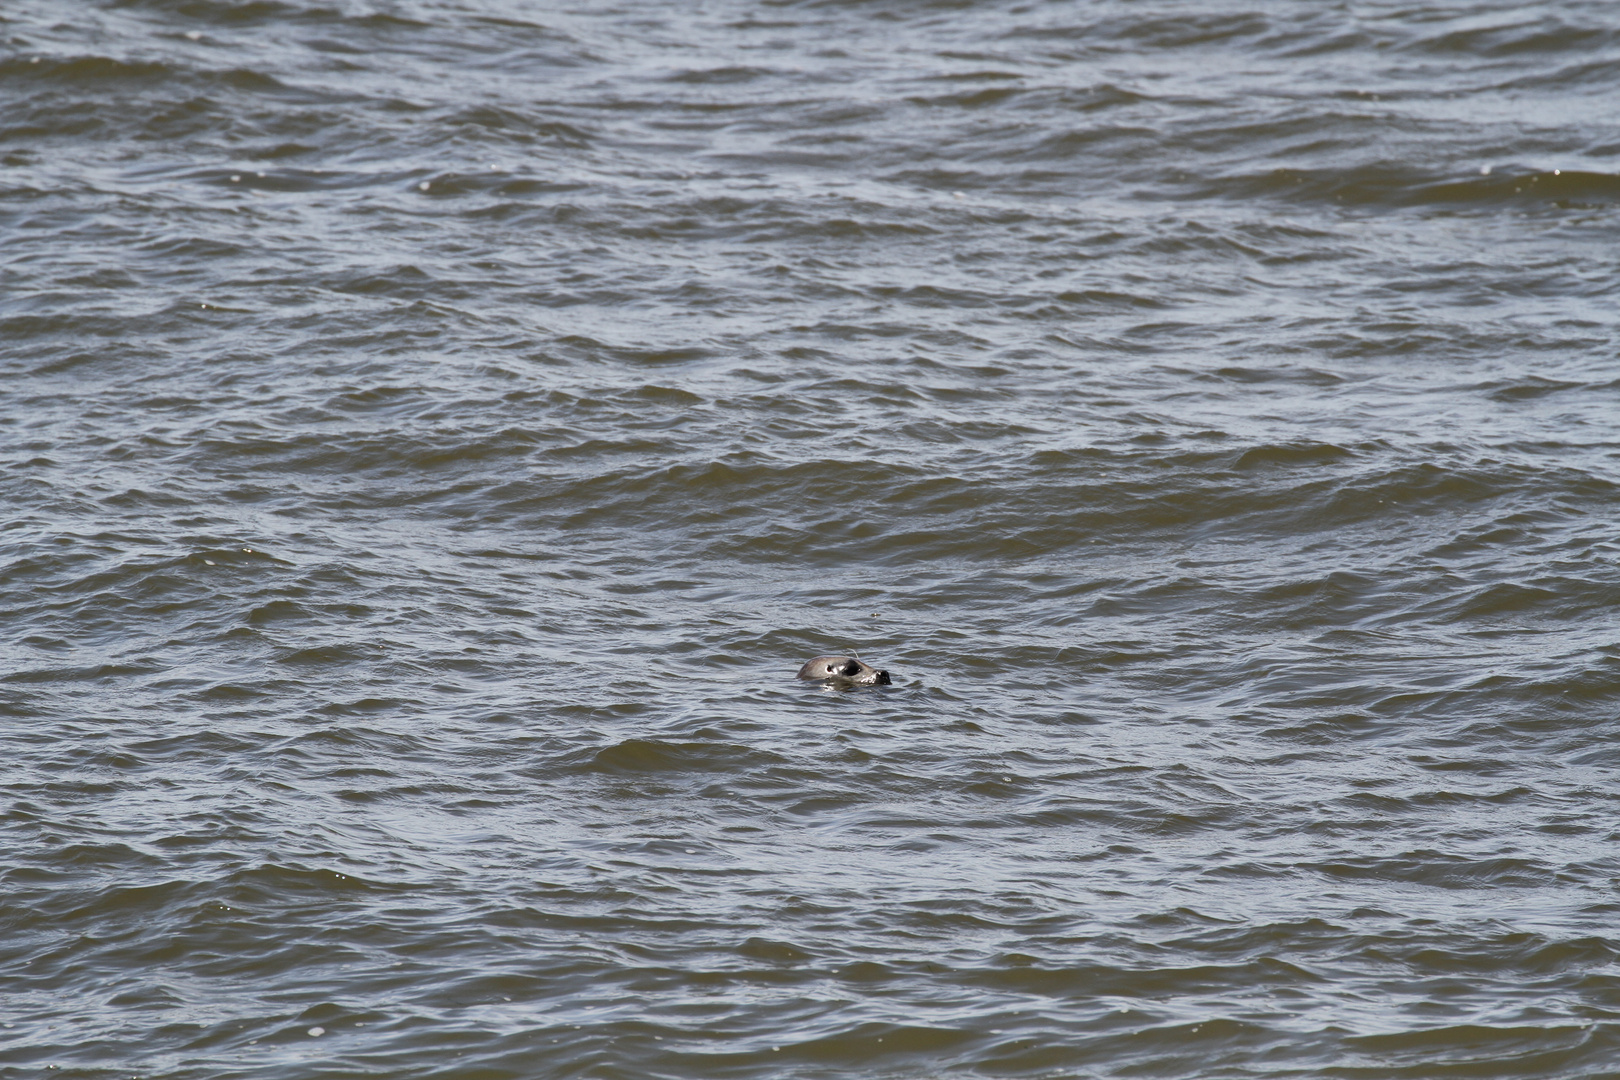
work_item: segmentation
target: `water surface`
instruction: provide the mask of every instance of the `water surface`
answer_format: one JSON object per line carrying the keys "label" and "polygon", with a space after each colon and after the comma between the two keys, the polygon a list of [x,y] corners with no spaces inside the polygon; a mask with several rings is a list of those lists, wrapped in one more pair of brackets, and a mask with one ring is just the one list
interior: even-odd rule
{"label": "water surface", "polygon": [[[1618,456],[1620,33],[1600,3],[687,3],[542,5],[506,0],[18,0],[0,14],[0,707],[0,1077],[259,1079],[298,1077],[1597,1077],[1620,1062]],[[792,679],[808,656],[851,651],[892,671],[895,686],[836,694]]]}

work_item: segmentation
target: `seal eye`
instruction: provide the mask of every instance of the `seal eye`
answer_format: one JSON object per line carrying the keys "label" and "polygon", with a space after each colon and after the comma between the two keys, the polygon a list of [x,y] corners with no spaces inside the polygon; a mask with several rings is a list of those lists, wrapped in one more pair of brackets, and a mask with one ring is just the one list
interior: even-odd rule
{"label": "seal eye", "polygon": [[860,666],[858,662],[852,660],[842,668],[842,674],[848,677],[852,677],[858,674],[860,670]]}

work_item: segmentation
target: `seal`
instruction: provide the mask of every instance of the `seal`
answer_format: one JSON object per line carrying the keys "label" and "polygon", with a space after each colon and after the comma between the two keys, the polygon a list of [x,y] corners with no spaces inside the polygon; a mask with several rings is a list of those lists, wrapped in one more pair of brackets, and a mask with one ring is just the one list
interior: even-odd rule
{"label": "seal", "polygon": [[816,681],[839,687],[881,685],[891,685],[892,681],[888,672],[873,667],[855,658],[846,656],[819,656],[805,663],[799,671],[797,677],[802,680]]}

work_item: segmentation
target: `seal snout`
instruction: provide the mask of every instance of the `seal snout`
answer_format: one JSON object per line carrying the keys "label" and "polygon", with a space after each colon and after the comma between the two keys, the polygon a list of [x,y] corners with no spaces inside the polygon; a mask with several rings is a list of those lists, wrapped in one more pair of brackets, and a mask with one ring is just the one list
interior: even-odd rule
{"label": "seal snout", "polygon": [[837,686],[868,685],[893,685],[888,671],[875,668],[856,658],[844,656],[821,656],[806,662],[798,672],[798,679],[822,682]]}

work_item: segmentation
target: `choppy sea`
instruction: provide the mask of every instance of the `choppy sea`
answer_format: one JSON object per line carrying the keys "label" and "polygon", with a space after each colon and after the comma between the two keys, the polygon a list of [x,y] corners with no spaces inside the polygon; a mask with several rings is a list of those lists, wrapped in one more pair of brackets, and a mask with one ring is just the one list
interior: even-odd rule
{"label": "choppy sea", "polygon": [[[0,1077],[90,1080],[1207,1078],[1620,1077],[1620,18],[1608,2],[816,0],[5,0],[0,35]],[[848,653],[891,671],[893,686],[838,691],[794,679],[801,662]]]}

